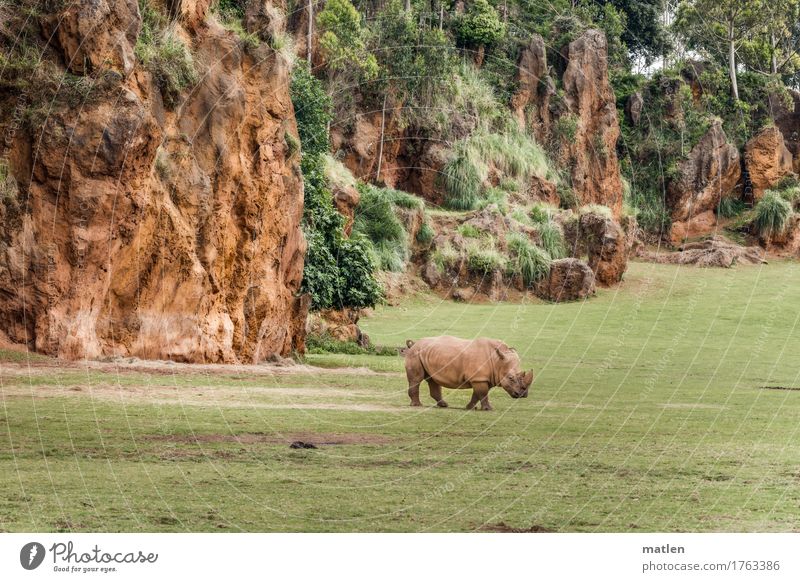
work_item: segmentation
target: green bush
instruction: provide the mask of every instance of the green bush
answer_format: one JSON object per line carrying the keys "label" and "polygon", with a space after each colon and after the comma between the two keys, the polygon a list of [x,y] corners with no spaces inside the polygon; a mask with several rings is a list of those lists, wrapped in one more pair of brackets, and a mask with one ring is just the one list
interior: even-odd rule
{"label": "green bush", "polygon": [[513,276],[520,275],[525,285],[529,286],[545,277],[549,273],[552,260],[546,251],[536,246],[523,233],[511,233],[507,239],[510,256],[507,267],[508,273]]}
{"label": "green bush", "polygon": [[753,226],[757,234],[763,238],[768,239],[777,234],[783,233],[793,212],[791,204],[777,193],[773,191],[768,190],[757,204],[754,210],[755,214],[753,222]]}
{"label": "green bush", "polygon": [[367,355],[390,356],[397,356],[400,350],[396,347],[376,346],[371,343],[365,347],[351,341],[343,341],[335,339],[327,332],[321,335],[308,335],[306,339],[306,345],[307,353],[312,354],[327,354],[331,353],[351,355]]}
{"label": "green bush", "polygon": [[457,39],[461,45],[473,47],[484,45],[489,45],[499,40],[505,33],[505,26],[501,21],[495,8],[491,6],[487,0],[471,0],[465,13],[456,18],[454,27]]}
{"label": "green bush", "polygon": [[303,275],[302,290],[312,296],[312,309],[372,307],[382,297],[381,288],[374,276],[373,248],[369,240],[356,233],[347,240],[343,235],[344,219],[334,207],[328,179],[326,175],[328,141],[327,126],[331,118],[331,103],[320,83],[304,68],[296,68],[293,72],[291,91],[301,142],[301,167],[304,184],[304,204],[303,229],[308,243]]}
{"label": "green bush", "polygon": [[168,23],[166,17],[150,4],[149,0],[140,0],[140,9],[142,16],[141,30],[135,46],[135,55],[143,65],[153,76],[166,106],[172,108],[179,102],[180,94],[187,88],[196,84],[199,78],[191,53],[188,48]]}
{"label": "green bush", "polygon": [[362,25],[362,18],[357,10],[349,0],[328,0],[324,8],[317,16],[316,21],[320,31],[319,44],[325,57],[328,71],[333,72],[346,72],[357,69],[364,80],[374,79],[378,73],[378,66],[375,56],[368,51],[366,45],[367,31]]}

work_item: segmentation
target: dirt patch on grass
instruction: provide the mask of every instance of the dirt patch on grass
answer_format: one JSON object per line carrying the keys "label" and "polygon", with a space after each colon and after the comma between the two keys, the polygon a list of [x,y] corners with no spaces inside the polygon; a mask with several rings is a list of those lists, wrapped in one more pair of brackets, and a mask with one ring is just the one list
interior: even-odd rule
{"label": "dirt patch on grass", "polygon": [[777,386],[760,386],[759,389],[770,390],[794,391],[800,391],[800,387],[795,387],[779,386],[775,385]]}
{"label": "dirt patch on grass", "polygon": [[550,529],[540,525],[535,524],[527,528],[518,528],[512,527],[501,521],[495,524],[488,524],[481,526],[480,530],[482,531],[502,533],[553,533],[555,530]]}
{"label": "dirt patch on grass", "polygon": [[328,433],[306,432],[278,433],[266,433],[256,432],[254,433],[230,434],[214,433],[190,435],[149,435],[141,437],[143,440],[183,444],[224,443],[251,444],[284,444],[289,445],[294,442],[310,443],[318,446],[323,445],[381,445],[390,443],[394,440],[380,435],[351,433]]}

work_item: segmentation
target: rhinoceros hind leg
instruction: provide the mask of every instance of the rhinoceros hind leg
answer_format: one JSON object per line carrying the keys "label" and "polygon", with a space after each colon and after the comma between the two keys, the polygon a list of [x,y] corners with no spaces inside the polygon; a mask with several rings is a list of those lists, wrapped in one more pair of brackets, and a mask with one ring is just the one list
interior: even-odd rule
{"label": "rhinoceros hind leg", "polygon": [[418,381],[417,383],[412,383],[409,385],[408,394],[411,399],[411,406],[422,406],[419,396],[419,390],[420,386]]}

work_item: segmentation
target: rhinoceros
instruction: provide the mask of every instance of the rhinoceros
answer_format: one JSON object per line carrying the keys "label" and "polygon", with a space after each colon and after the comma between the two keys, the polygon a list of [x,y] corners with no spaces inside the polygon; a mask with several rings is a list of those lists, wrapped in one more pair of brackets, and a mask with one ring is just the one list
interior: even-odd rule
{"label": "rhinoceros", "polygon": [[439,407],[448,407],[442,396],[442,387],[473,390],[472,397],[466,409],[473,409],[480,401],[482,410],[492,410],[488,397],[489,389],[498,385],[504,388],[512,398],[526,398],[533,379],[533,370],[526,372],[520,370],[520,360],[517,352],[500,340],[485,338],[466,340],[450,336],[440,336],[420,339],[416,342],[406,340],[407,349],[403,350],[405,358],[405,366],[409,387],[408,391],[412,406],[422,406],[419,396],[420,382],[427,380],[431,395]]}

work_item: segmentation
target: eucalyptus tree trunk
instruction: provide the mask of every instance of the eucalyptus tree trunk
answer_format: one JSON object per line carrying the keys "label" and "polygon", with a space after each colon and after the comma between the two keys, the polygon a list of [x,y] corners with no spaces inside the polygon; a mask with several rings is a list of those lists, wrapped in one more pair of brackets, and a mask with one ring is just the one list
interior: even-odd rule
{"label": "eucalyptus tree trunk", "polygon": [[310,67],[312,60],[312,47],[313,25],[314,16],[313,11],[313,0],[308,0],[307,8],[308,16],[307,39],[307,61]]}
{"label": "eucalyptus tree trunk", "polygon": [[739,100],[739,96],[737,79],[736,68],[735,46],[733,26],[732,23],[729,27],[728,41],[729,47],[728,55],[729,65],[729,71],[732,89],[732,96],[736,102]]}

